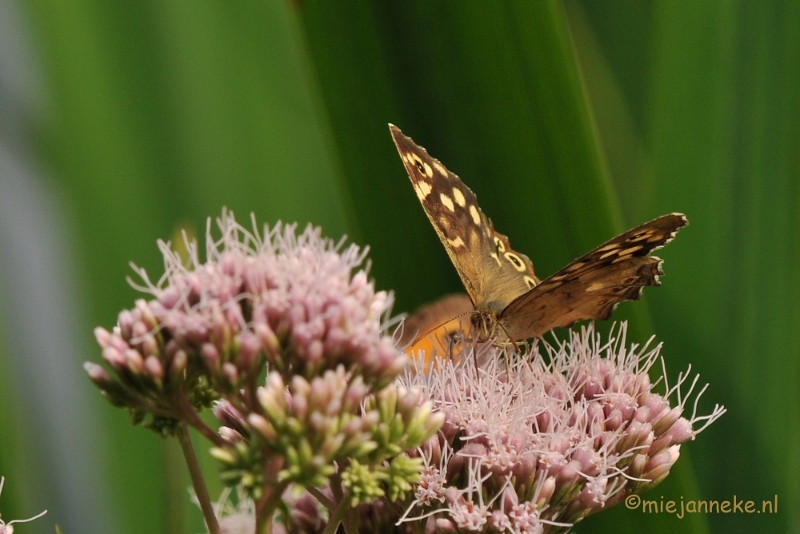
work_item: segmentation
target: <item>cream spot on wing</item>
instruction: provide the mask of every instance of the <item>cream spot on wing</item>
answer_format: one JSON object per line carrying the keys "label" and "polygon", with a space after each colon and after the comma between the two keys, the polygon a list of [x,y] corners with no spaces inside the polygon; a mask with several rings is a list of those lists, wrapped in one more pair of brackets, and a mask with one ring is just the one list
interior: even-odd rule
{"label": "cream spot on wing", "polygon": [[479,237],[476,231],[472,228],[470,228],[469,231],[468,236],[468,240],[470,244],[480,243],[479,242]]}
{"label": "cream spot on wing", "polygon": [[465,246],[465,244],[460,236],[458,236],[454,239],[448,239],[448,243],[454,248],[461,248]]}
{"label": "cream spot on wing", "polygon": [[501,261],[496,253],[490,253],[490,256],[497,261],[499,267],[500,266],[501,268],[502,264]]}
{"label": "cream spot on wing", "polygon": [[616,245],[615,248],[605,253],[605,254],[601,255],[599,259],[602,260],[607,258],[611,256],[617,255],[619,253],[619,249]]}
{"label": "cream spot on wing", "polygon": [[604,283],[600,282],[596,282],[586,287],[585,291],[588,292],[592,292],[600,290],[604,288],[605,287]]}
{"label": "cream spot on wing", "polygon": [[546,280],[549,282],[554,282],[562,280],[567,276],[563,274],[556,274],[554,275],[553,275]]}
{"label": "cream spot on wing", "polygon": [[609,250],[613,250],[619,247],[617,243],[612,243],[607,245],[606,245],[597,249],[596,252],[604,252]]}
{"label": "cream spot on wing", "polygon": [[448,208],[451,212],[455,212],[455,207],[452,199],[443,193],[440,193],[440,200],[443,205]]}
{"label": "cream spot on wing", "polygon": [[465,207],[466,201],[466,200],[462,192],[456,187],[454,187],[453,190],[453,197],[455,200],[456,204],[457,204],[461,207]]}
{"label": "cream spot on wing", "polygon": [[480,225],[481,220],[480,215],[476,206],[472,205],[471,205],[469,209],[469,212],[475,225]]}
{"label": "cream spot on wing", "polygon": [[527,285],[530,289],[532,289],[537,285],[536,280],[531,277],[526,275],[525,277],[524,275],[524,280]]}
{"label": "cream spot on wing", "polygon": [[524,263],[519,256],[512,252],[505,252],[504,256],[513,266],[517,271],[521,272],[525,271],[526,267]]}
{"label": "cream spot on wing", "polygon": [[421,201],[427,198],[431,191],[433,187],[429,183],[422,181],[418,181],[414,183],[414,188],[418,197]]}
{"label": "cream spot on wing", "polygon": [[447,169],[439,162],[434,160],[433,165],[437,172],[438,172],[442,175],[445,176],[449,175]]}
{"label": "cream spot on wing", "polygon": [[613,260],[612,263],[613,264],[630,259],[632,256],[632,252],[627,252],[626,250],[626,252],[622,254],[618,257]]}
{"label": "cream spot on wing", "polygon": [[449,217],[444,214],[443,214],[439,217],[438,222],[438,224],[440,228],[444,231],[449,232],[451,227],[451,222]]}
{"label": "cream spot on wing", "polygon": [[502,241],[498,237],[494,237],[494,242],[496,250],[501,253],[505,252],[505,246]]}

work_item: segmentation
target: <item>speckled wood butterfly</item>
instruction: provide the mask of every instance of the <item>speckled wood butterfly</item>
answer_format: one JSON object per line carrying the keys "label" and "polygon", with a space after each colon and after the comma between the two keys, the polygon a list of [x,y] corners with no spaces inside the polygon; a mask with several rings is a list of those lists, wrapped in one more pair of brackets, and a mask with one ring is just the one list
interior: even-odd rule
{"label": "speckled wood butterfly", "polygon": [[493,339],[497,342],[512,341],[541,336],[555,327],[566,327],[581,319],[608,319],[619,301],[639,299],[643,286],[658,286],[662,260],[648,254],[669,242],[680,228],[689,222],[681,213],[668,214],[625,232],[574,261],[547,279],[540,281],[536,276],[529,258],[511,248],[507,237],[495,231],[491,222],[478,206],[475,194],[454,174],[391,124],[390,131],[418,198],[455,267],[474,306],[471,321],[478,342]]}

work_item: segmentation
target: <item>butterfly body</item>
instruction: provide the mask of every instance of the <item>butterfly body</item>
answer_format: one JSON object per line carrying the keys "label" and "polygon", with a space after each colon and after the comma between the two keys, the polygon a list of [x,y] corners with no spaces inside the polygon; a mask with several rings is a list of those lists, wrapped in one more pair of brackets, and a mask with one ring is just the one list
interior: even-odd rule
{"label": "butterfly body", "polygon": [[494,230],[491,220],[479,208],[475,194],[454,174],[391,124],[390,131],[418,198],[458,273],[474,307],[471,321],[477,340],[481,342],[492,339],[499,343],[540,336],[555,327],[566,327],[581,319],[607,319],[620,301],[638,299],[644,286],[659,286],[661,260],[648,254],[669,242],[678,230],[687,224],[685,216],[678,213],[665,215],[626,232],[591,251],[544,280],[538,278],[528,257],[512,249],[507,237]]}

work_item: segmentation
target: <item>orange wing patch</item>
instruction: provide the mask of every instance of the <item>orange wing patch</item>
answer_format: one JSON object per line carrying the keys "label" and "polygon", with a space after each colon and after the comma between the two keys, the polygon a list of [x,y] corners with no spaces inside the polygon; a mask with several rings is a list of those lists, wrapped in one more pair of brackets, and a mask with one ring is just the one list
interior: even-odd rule
{"label": "orange wing patch", "polygon": [[409,358],[418,358],[422,352],[424,372],[429,370],[431,365],[435,365],[435,358],[452,357],[453,353],[452,345],[460,340],[460,336],[469,336],[472,328],[470,317],[474,309],[471,301],[466,294],[451,294],[435,302],[421,307],[404,322],[400,343]]}

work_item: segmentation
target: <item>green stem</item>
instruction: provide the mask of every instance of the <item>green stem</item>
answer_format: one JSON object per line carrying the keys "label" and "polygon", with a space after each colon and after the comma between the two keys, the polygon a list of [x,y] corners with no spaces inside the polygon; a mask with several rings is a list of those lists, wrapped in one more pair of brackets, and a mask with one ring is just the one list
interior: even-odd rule
{"label": "green stem", "polygon": [[[274,486],[266,486],[264,489],[264,494],[256,505],[256,534],[271,534],[272,528],[273,516],[281,501],[284,492],[288,486],[289,482],[276,482]],[[283,465],[283,458],[279,457],[275,457],[270,459],[266,459],[264,467],[265,480],[276,480],[279,472]],[[267,456],[266,450],[264,451],[265,459]]]}
{"label": "green stem", "polygon": [[221,447],[226,444],[225,440],[216,432],[205,424],[183,394],[181,392],[177,398],[177,402],[179,414],[179,419],[183,421],[188,421],[191,426],[217,447]]}
{"label": "green stem", "polygon": [[348,503],[348,492],[345,492],[336,508],[332,513],[323,534],[335,534],[346,512],[349,508]]}
{"label": "green stem", "polygon": [[271,518],[264,518],[261,514],[257,514],[256,519],[256,534],[271,534],[272,521]]}
{"label": "green stem", "polygon": [[282,483],[270,489],[270,493],[266,494],[266,499],[263,499],[257,511],[256,520],[256,530],[257,534],[270,534],[272,530],[273,516],[281,501],[283,493],[286,489],[288,484]]}
{"label": "green stem", "polygon": [[306,487],[306,491],[317,499],[325,508],[329,510],[333,509],[335,505],[335,501],[331,499],[324,494],[316,488],[312,487]]}
{"label": "green stem", "polygon": [[205,482],[202,475],[198,460],[191,442],[188,426],[185,422],[182,422],[177,434],[179,442],[180,442],[190,475],[194,489],[202,511],[209,533],[210,534],[222,534],[214,512]]}

